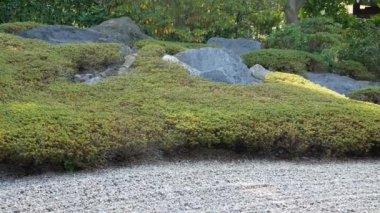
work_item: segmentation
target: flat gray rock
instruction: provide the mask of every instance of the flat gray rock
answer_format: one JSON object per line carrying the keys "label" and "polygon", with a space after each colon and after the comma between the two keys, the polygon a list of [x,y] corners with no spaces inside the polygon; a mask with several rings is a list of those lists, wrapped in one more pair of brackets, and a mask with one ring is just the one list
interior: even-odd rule
{"label": "flat gray rock", "polygon": [[239,56],[249,52],[261,49],[262,46],[260,42],[254,40],[246,39],[238,38],[240,39],[235,39],[217,38],[216,37],[209,39],[207,42],[208,45],[214,45],[228,50]]}
{"label": "flat gray rock", "polygon": [[182,52],[176,55],[179,60],[187,65],[200,72],[200,76],[210,81],[217,82],[222,82],[232,84],[248,84],[261,82],[252,77],[250,72],[247,66],[245,65],[240,57],[232,54],[222,49],[216,48],[202,48],[200,49],[195,49]]}
{"label": "flat gray rock", "polygon": [[45,41],[49,43],[55,44],[80,43],[116,43],[117,40],[109,36],[102,33],[84,29],[77,28],[69,26],[59,25],[50,25],[52,26],[43,27],[34,29],[16,34],[19,36],[24,38],[37,39]]}
{"label": "flat gray rock", "polygon": [[357,90],[362,89],[367,87],[380,86],[380,82],[359,81],[346,76],[340,76],[335,74],[329,73],[314,73],[308,72],[307,75],[307,79],[322,86],[326,87],[332,90],[341,94],[348,94]]}
{"label": "flat gray rock", "polygon": [[134,21],[127,17],[122,17],[120,18],[108,20],[104,22],[99,25],[91,27],[90,30],[91,30],[102,33],[109,36],[114,38],[115,39],[119,42],[125,44],[129,46],[133,46],[133,44],[137,41],[150,38],[150,37],[143,33],[140,28],[136,25]]}

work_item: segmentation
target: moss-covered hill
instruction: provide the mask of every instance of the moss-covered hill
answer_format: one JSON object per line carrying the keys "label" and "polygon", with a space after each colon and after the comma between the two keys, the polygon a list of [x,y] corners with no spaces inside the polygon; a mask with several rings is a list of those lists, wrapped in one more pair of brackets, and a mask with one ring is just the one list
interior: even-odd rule
{"label": "moss-covered hill", "polygon": [[188,75],[182,67],[159,60],[166,48],[159,44],[142,46],[138,53],[137,64],[132,73],[112,78],[95,85],[76,84],[66,81],[76,73],[85,70],[99,70],[120,60],[118,45],[112,44],[97,44],[54,46],[41,42],[23,39],[7,34],[0,34],[0,161],[5,163],[38,166],[46,164],[55,166],[76,167],[83,167],[111,160],[122,160],[132,155],[142,153],[149,144],[159,145],[163,150],[171,150],[180,147],[201,146],[245,150],[254,155],[280,155],[293,157],[313,155],[334,156],[359,155],[366,156],[380,151],[380,106],[373,104],[350,100],[331,91],[313,84],[296,75],[277,73],[270,75],[265,84],[253,86],[242,86],[208,82]]}

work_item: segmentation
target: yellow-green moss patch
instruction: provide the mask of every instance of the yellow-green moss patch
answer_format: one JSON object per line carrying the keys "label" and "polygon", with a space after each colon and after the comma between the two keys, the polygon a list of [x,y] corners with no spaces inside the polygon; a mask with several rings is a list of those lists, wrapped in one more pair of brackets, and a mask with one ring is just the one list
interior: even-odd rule
{"label": "yellow-green moss patch", "polygon": [[20,32],[21,32],[45,26],[46,25],[38,23],[32,22],[16,22],[12,23],[6,23],[0,24],[0,33],[3,33],[16,34]]}

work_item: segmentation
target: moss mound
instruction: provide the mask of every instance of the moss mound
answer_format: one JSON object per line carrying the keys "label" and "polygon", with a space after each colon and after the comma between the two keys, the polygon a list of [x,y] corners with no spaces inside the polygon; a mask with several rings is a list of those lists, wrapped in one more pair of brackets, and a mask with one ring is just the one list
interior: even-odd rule
{"label": "moss mound", "polygon": [[17,34],[17,33],[29,30],[36,28],[46,26],[43,24],[32,22],[15,22],[13,23],[8,23],[0,24],[0,33],[6,33],[13,34]]}
{"label": "moss mound", "polygon": [[380,87],[369,87],[371,88],[367,88],[360,90],[356,91],[348,95],[350,98],[362,101],[371,102],[376,104],[380,104]]}
{"label": "moss mound", "polygon": [[322,156],[339,156],[356,155],[365,156],[380,147],[380,107],[374,104],[352,101],[331,91],[313,84],[299,76],[282,73],[275,73],[269,76],[266,83],[254,86],[242,86],[208,82],[188,75],[187,71],[179,66],[162,61],[159,56],[166,50],[158,45],[147,45],[139,51],[136,66],[132,73],[112,78],[94,85],[68,83],[65,78],[87,66],[103,66],[118,59],[119,47],[112,44],[89,44],[74,46],[52,46],[45,43],[20,38],[0,33],[0,137],[0,161],[14,165],[26,165],[32,167],[39,167],[43,165],[61,166],[67,169],[94,165],[107,161],[123,160],[131,156],[143,153],[150,144],[155,144],[167,151],[183,147],[220,147],[233,150],[243,150],[253,155],[294,157],[315,155]]}
{"label": "moss mound", "polygon": [[242,56],[245,62],[249,67],[259,64],[270,70],[288,72],[301,75],[305,75],[307,71],[313,71],[322,72],[327,71],[328,66],[325,62],[316,56],[310,53],[302,51],[295,50],[273,49],[265,49],[251,52]]}

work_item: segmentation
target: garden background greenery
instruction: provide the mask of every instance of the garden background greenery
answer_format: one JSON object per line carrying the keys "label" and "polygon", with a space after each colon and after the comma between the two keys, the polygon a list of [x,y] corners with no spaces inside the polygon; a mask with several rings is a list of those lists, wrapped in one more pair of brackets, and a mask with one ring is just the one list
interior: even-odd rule
{"label": "garden background greenery", "polygon": [[[376,16],[370,19],[360,19],[350,16],[343,8],[343,1],[308,1],[300,11],[301,22],[289,26],[284,23],[284,0],[129,0],[97,1],[51,0],[47,1],[13,0],[3,0],[0,8],[0,45],[0,162],[35,167],[46,165],[60,166],[67,169],[82,168],[108,161],[123,160],[145,152],[151,147],[158,147],[167,152],[181,148],[191,148],[199,146],[211,148],[223,148],[246,152],[256,156],[296,157],[305,156],[330,157],[380,155],[380,106],[353,100],[310,82],[301,77],[306,71],[331,72],[359,79],[375,81],[380,79],[380,19]],[[139,41],[135,46],[139,49],[136,65],[131,74],[110,78],[96,85],[76,84],[67,80],[81,69],[100,70],[121,61],[118,44],[51,45],[40,41],[19,38],[12,34],[49,24],[62,24],[84,27],[94,25],[112,17],[129,16],[138,23],[147,34],[158,40]],[[162,61],[161,57],[166,53],[173,54],[191,48],[203,47],[203,43],[212,36],[253,38],[262,41],[267,49],[249,53],[242,57],[248,66],[259,63],[278,71],[268,76],[264,84],[245,86],[214,83],[190,76],[182,67]],[[378,89],[368,89],[364,93],[379,94]]]}

